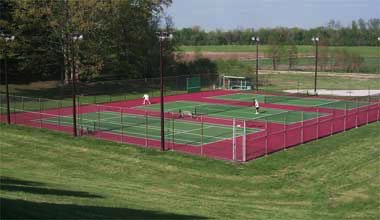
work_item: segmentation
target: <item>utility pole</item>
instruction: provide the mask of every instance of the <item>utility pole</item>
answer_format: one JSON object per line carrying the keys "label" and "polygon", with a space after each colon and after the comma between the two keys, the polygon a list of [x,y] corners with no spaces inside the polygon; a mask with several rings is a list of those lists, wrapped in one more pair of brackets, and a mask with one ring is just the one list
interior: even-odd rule
{"label": "utility pole", "polygon": [[7,112],[7,123],[10,124],[11,124],[10,110],[10,104],[9,89],[8,76],[7,59],[7,50],[8,42],[14,41],[15,37],[15,36],[1,34],[1,39],[2,37],[5,42],[4,55],[4,70],[5,68],[4,75],[5,73],[4,79],[6,86],[6,94]]}
{"label": "utility pole", "polygon": [[313,37],[312,40],[315,44],[315,71],[314,88],[314,94],[315,96],[319,95],[317,93],[317,79],[318,63],[318,43],[320,39],[318,38],[320,37]]}
{"label": "utility pole", "polygon": [[75,34],[73,34],[72,37],[72,72],[73,70],[72,77],[72,98],[73,106],[72,110],[73,114],[73,134],[75,138],[78,134],[77,133],[77,123],[76,100],[76,61],[75,63],[76,56],[76,52],[77,42],[81,40],[83,40],[83,35]]}
{"label": "utility pole", "polygon": [[160,46],[160,112],[161,128],[160,132],[161,138],[161,151],[165,151],[165,133],[164,122],[165,118],[164,111],[164,77],[163,68],[164,70],[163,61],[163,45],[164,41],[168,41],[172,40],[173,36],[172,34],[168,34],[167,32],[162,32],[162,31],[157,33],[158,35]]}
{"label": "utility pole", "polygon": [[255,84],[256,88],[256,91],[258,91],[259,87],[258,69],[258,65],[259,59],[258,53],[259,41],[260,41],[259,37],[252,37],[252,41],[256,43],[256,86]]}

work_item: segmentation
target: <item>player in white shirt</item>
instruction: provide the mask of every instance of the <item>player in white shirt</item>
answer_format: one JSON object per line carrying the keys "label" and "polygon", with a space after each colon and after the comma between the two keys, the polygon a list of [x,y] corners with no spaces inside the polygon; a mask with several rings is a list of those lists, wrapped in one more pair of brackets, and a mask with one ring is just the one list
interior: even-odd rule
{"label": "player in white shirt", "polygon": [[144,94],[143,99],[144,97],[143,105],[150,104],[151,104],[150,100],[149,99],[149,95],[148,94]]}
{"label": "player in white shirt", "polygon": [[259,108],[260,108],[258,100],[255,98],[254,101],[255,108],[256,110],[256,114],[259,114]]}

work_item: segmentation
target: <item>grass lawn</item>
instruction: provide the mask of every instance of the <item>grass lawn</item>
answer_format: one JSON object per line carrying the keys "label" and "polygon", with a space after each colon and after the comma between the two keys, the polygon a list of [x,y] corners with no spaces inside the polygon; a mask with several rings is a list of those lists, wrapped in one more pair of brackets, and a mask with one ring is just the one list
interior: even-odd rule
{"label": "grass lawn", "polygon": [[380,123],[373,124],[313,142],[240,165],[170,152],[162,153],[158,151],[84,138],[76,139],[64,134],[30,128],[1,125],[0,141],[1,203],[1,218],[42,218],[120,219],[131,218],[150,219],[154,218],[169,219],[219,218],[232,219],[379,219],[380,187],[379,167],[380,139],[379,133]]}

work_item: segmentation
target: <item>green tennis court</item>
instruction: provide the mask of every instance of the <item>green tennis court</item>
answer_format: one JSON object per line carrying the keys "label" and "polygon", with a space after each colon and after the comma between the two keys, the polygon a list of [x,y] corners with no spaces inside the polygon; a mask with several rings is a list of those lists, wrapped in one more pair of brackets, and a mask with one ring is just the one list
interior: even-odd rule
{"label": "green tennis court", "polygon": [[[126,114],[121,115],[119,112],[92,112],[90,113],[80,114],[78,117],[78,125],[83,129],[89,131],[98,131],[122,134],[139,138],[144,138],[160,140],[160,118],[150,116]],[[233,130],[232,125],[230,126],[216,124],[196,122],[187,121],[179,119],[166,119],[165,130],[165,135],[168,141],[174,140],[175,143],[188,144],[196,146],[233,138]],[[63,116],[61,117],[54,117],[42,119],[42,123],[56,124],[72,126],[72,116]],[[236,136],[243,135],[243,129],[241,125],[236,127]],[[247,134],[253,133],[260,130],[247,128],[246,131]]]}
{"label": "green tennis court", "polygon": [[304,106],[320,106],[324,108],[343,109],[349,109],[356,108],[362,106],[368,105],[368,102],[358,102],[346,100],[337,100],[318,98],[313,98],[290,96],[261,95],[261,94],[237,93],[233,94],[218,96],[211,97],[209,98],[218,99],[236,101],[251,102],[252,104],[255,97],[260,102],[265,103],[269,103],[285,105]]}
{"label": "green tennis court", "polygon": [[[197,115],[208,115],[221,118],[233,118],[245,120],[257,120],[282,123],[288,124],[310,119],[315,118],[324,114],[313,112],[291,111],[286,111],[278,109],[268,108],[260,108],[260,114],[255,114],[255,111],[253,107],[238,106],[228,105],[214,104],[198,102],[188,101],[177,101],[175,102],[171,102],[165,103],[165,112],[171,112],[188,111],[193,113]],[[152,105],[140,106],[136,108],[145,109],[159,111],[161,105],[157,104]]]}

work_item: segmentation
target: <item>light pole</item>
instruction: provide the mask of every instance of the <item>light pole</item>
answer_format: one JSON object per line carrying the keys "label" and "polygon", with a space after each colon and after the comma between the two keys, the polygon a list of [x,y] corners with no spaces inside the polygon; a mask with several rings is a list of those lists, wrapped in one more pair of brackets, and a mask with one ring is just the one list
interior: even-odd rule
{"label": "light pole", "polygon": [[256,91],[258,91],[258,87],[259,83],[258,78],[258,49],[259,41],[260,41],[259,37],[252,37],[252,39],[251,37],[252,41],[256,43]]}
{"label": "light pole", "polygon": [[315,71],[314,88],[314,95],[318,96],[317,91],[317,78],[318,62],[318,44],[320,39],[318,38],[320,37],[313,37],[312,40],[315,44]]}
{"label": "light pole", "polygon": [[11,124],[10,111],[10,105],[9,90],[8,77],[7,60],[7,47],[8,42],[10,42],[14,41],[15,37],[16,36],[11,35],[7,35],[1,34],[1,38],[5,41],[4,56],[4,70],[5,68],[4,75],[5,73],[4,79],[6,86],[6,94],[7,112],[7,123],[10,124]]}
{"label": "light pole", "polygon": [[161,135],[161,151],[165,151],[165,143],[164,116],[164,90],[163,61],[163,44],[165,41],[169,41],[173,39],[173,35],[166,32],[162,32],[162,31],[157,33],[158,35],[159,40],[160,44],[160,111],[161,127],[161,131],[160,129]]}
{"label": "light pole", "polygon": [[76,113],[77,115],[76,108],[76,65],[75,61],[76,55],[77,42],[83,40],[83,35],[79,34],[72,34],[72,94],[73,110],[72,108],[73,114],[73,134],[76,138],[77,134],[77,122]]}

